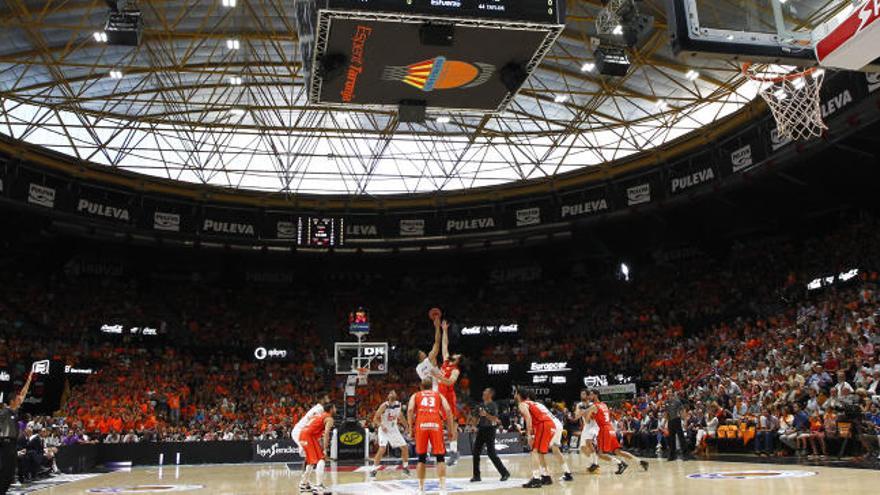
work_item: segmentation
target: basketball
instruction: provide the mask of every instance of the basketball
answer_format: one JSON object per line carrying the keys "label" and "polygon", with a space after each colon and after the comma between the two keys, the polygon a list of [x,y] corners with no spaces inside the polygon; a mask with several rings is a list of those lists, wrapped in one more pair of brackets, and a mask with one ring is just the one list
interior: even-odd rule
{"label": "basketball", "polygon": [[439,319],[442,315],[442,311],[438,308],[434,307],[436,308],[431,308],[429,311],[429,319],[433,321]]}

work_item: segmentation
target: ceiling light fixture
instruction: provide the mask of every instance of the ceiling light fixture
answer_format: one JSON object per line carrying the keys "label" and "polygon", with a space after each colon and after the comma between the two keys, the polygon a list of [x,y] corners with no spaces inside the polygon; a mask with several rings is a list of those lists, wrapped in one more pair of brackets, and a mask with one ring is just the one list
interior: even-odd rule
{"label": "ceiling light fixture", "polygon": [[109,76],[114,79],[120,79],[123,77],[123,73],[121,71],[117,70],[110,70],[109,72]]}
{"label": "ceiling light fixture", "polygon": [[554,97],[554,102],[558,103],[562,103],[566,102],[569,98],[569,96],[565,94],[559,94]]}
{"label": "ceiling light fixture", "polygon": [[436,118],[436,122],[441,124],[445,124],[451,122],[451,118],[448,116],[441,116]]}
{"label": "ceiling light fixture", "polygon": [[229,79],[229,83],[232,85],[240,85],[244,82],[243,81],[242,77],[238,76],[230,76]]}
{"label": "ceiling light fixture", "polygon": [[240,41],[237,39],[227,39],[226,41],[226,45],[229,50],[238,50],[240,47]]}
{"label": "ceiling light fixture", "polygon": [[93,33],[93,38],[94,38],[96,42],[105,43],[108,41],[108,36],[106,32],[104,31],[97,31]]}
{"label": "ceiling light fixture", "polygon": [[591,62],[585,62],[581,67],[581,71],[584,72],[592,72],[595,68],[595,63]]}
{"label": "ceiling light fixture", "polygon": [[691,81],[694,81],[700,77],[700,73],[692,69],[686,73],[686,78]]}

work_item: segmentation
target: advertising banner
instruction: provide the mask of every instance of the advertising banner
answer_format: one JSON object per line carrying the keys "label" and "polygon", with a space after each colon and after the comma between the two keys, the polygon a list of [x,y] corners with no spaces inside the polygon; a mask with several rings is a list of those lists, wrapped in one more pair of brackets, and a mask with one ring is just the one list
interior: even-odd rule
{"label": "advertising banner", "polygon": [[293,440],[284,439],[280,440],[271,440],[257,441],[253,442],[253,462],[297,462],[303,459],[298,452],[298,448]]}

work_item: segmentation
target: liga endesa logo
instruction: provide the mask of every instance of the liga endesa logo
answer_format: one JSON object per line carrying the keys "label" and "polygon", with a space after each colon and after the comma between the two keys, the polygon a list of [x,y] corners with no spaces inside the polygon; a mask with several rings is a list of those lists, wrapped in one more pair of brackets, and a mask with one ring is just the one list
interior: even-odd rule
{"label": "liga endesa logo", "polygon": [[367,39],[372,32],[372,28],[358,24],[352,37],[351,56],[351,60],[346,75],[346,80],[341,93],[341,99],[345,102],[351,102],[354,97],[359,75],[363,72],[364,62],[364,52]]}
{"label": "liga endesa logo", "polygon": [[469,88],[481,85],[487,81],[493,74],[496,66],[478,62],[473,63],[455,60],[449,60],[441,55],[436,57],[406,66],[387,66],[383,72],[382,79],[392,81],[399,81],[425,92],[430,92],[434,90]]}
{"label": "liga endesa logo", "polygon": [[350,446],[355,446],[360,444],[364,441],[364,436],[360,433],[356,431],[352,431],[344,433],[340,437],[340,442],[345,445]]}
{"label": "liga endesa logo", "polygon": [[815,476],[818,473],[811,471],[788,471],[751,470],[747,471],[721,472],[695,473],[687,476],[688,479],[711,480],[747,480],[777,478],[799,478]]}

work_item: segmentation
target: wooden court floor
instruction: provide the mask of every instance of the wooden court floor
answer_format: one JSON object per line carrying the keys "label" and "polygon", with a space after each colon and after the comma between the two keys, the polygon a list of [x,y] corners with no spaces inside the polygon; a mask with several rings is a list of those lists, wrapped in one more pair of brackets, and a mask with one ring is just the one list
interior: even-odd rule
{"label": "wooden court floor", "polygon": [[[860,469],[705,461],[672,462],[650,459],[651,467],[646,473],[635,466],[621,476],[613,475],[611,466],[605,466],[599,475],[588,475],[578,455],[574,454],[568,457],[576,478],[573,482],[563,483],[555,480],[553,485],[545,488],[528,490],[519,488],[530,472],[528,456],[508,456],[503,458],[514,478],[503,484],[499,483],[497,474],[484,458],[483,483],[471,484],[471,460],[465,458],[449,470],[448,493],[491,494],[508,495],[532,493],[537,494],[668,495],[709,494],[718,495],[847,494],[876,494],[880,483],[880,471]],[[283,464],[246,465],[226,465],[135,468],[127,472],[114,472],[41,490],[35,493],[50,495],[80,495],[92,493],[179,493],[183,495],[297,494],[301,469]],[[406,478],[395,468],[381,471],[376,481],[370,483],[365,469],[351,466],[331,466],[325,482],[336,495],[376,494],[391,495],[416,493],[416,477]],[[429,478],[435,471],[429,468]]]}

